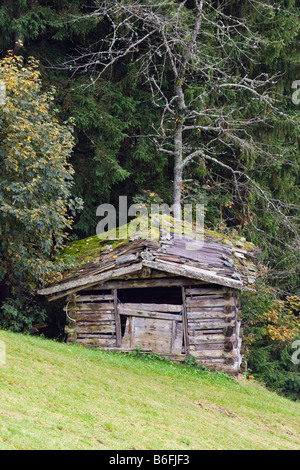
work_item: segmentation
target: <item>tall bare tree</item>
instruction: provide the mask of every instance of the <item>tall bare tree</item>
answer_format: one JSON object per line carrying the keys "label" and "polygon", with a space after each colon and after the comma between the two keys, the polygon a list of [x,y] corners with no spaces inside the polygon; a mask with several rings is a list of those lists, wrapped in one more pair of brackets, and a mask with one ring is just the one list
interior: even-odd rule
{"label": "tall bare tree", "polygon": [[[161,109],[161,121],[149,137],[155,142],[159,151],[166,153],[173,161],[174,170],[173,189],[174,217],[179,218],[185,172],[190,164],[201,161],[211,165],[228,178],[245,212],[248,210],[245,196],[246,192],[255,192],[298,238],[297,228],[287,212],[291,207],[275,199],[252,177],[240,155],[254,153],[261,166],[261,171],[266,171],[280,156],[279,148],[269,148],[258,140],[259,130],[262,126],[272,126],[273,117],[288,118],[280,110],[280,98],[276,92],[276,77],[262,72],[255,76],[252,70],[256,68],[264,40],[257,32],[252,30],[246,15],[239,15],[232,12],[232,2],[205,0],[102,0],[95,3],[95,9],[80,18],[74,18],[70,21],[78,21],[93,17],[106,23],[107,33],[105,37],[91,45],[90,50],[84,50],[64,64],[78,72],[89,69],[93,80],[97,80],[110,70],[129,58],[151,91],[153,104]],[[250,0],[247,7],[256,9],[262,16],[277,6]]]}

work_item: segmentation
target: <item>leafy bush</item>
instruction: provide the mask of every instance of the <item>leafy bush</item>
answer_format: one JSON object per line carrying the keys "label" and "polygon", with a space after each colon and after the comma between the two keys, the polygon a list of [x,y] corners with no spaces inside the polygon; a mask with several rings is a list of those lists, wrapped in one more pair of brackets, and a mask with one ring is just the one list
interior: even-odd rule
{"label": "leafy bush", "polygon": [[71,123],[59,123],[53,104],[56,91],[51,87],[48,92],[43,92],[39,63],[30,57],[25,65],[22,57],[15,56],[10,52],[0,63],[0,78],[6,87],[5,103],[0,106],[0,224],[0,262],[1,280],[10,291],[9,297],[22,299],[24,291],[35,290],[37,286],[44,282],[54,281],[59,271],[53,263],[53,259],[63,244],[73,220],[70,214],[80,204],[79,200],[72,200],[71,193],[74,170],[68,162],[74,146],[73,129]]}
{"label": "leafy bush", "polygon": [[279,299],[274,290],[261,285],[256,293],[243,293],[242,305],[244,336],[243,340],[244,352],[248,365],[248,373],[254,375],[256,379],[262,382],[269,388],[292,399],[300,399],[300,369],[298,364],[294,364],[292,360],[293,351],[292,345],[295,340],[300,339],[300,318],[299,314],[300,298],[296,296],[288,297],[284,300]]}
{"label": "leafy bush", "polygon": [[32,328],[33,324],[37,323],[41,323],[45,320],[46,316],[45,310],[40,308],[37,304],[27,299],[21,301],[17,299],[10,299],[5,300],[0,310],[0,327],[4,329],[10,330],[16,332],[28,332]]}

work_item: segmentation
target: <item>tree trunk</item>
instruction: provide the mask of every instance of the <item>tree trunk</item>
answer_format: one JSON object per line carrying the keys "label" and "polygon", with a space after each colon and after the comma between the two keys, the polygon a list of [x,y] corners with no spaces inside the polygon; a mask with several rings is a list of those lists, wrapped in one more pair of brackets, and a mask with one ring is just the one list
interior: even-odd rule
{"label": "tree trunk", "polygon": [[[22,49],[23,49],[24,45],[23,46],[24,40],[24,35],[22,31],[17,31],[15,34],[14,45],[13,49],[15,54],[19,54]],[[11,19],[18,19],[24,15],[22,8],[19,4],[19,2],[12,2],[14,3],[13,8],[14,6],[13,18]]]}
{"label": "tree trunk", "polygon": [[179,123],[176,129],[174,139],[174,170],[173,193],[173,205],[174,209],[173,210],[174,218],[181,219],[181,201],[182,179],[182,144],[183,146],[182,137],[182,123]]}
{"label": "tree trunk", "polygon": [[181,198],[183,175],[183,129],[184,117],[186,108],[182,86],[180,82],[182,81],[177,78],[178,82],[175,87],[175,91],[177,96],[178,104],[178,108],[177,117],[175,125],[174,142],[174,170],[173,193],[174,217],[176,219],[181,219]]}

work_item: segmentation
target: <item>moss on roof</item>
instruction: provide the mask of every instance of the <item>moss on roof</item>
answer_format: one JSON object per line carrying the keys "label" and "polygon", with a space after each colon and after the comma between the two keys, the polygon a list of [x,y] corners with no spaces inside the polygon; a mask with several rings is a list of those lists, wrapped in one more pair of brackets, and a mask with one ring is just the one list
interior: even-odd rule
{"label": "moss on roof", "polygon": [[[104,234],[91,236],[83,239],[74,241],[67,244],[59,255],[59,261],[65,261],[69,266],[72,266],[71,271],[89,262],[99,260],[100,253],[110,250],[130,241],[132,234],[129,237],[128,231],[130,223],[117,228],[115,233],[112,231],[105,232]],[[255,250],[255,246],[251,242],[247,242],[243,237],[237,235],[235,231],[230,235],[205,228],[204,233],[205,239],[216,243],[220,243],[228,245],[232,248],[243,249],[250,252]],[[172,217],[164,217],[163,221],[162,228],[169,229],[172,234],[175,231]],[[154,231],[150,234],[157,240],[161,240],[161,234],[158,227],[154,225],[150,228]],[[140,232],[138,236],[143,239],[143,232]]]}

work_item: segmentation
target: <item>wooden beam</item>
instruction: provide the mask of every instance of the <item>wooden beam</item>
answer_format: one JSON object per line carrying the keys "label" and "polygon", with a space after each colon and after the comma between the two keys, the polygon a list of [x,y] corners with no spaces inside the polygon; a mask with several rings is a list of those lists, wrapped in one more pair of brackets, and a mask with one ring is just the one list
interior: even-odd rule
{"label": "wooden beam", "polygon": [[208,287],[199,287],[187,288],[186,291],[186,295],[189,296],[196,296],[209,295],[213,294],[214,295],[218,295],[218,294],[222,295],[230,293],[233,293],[233,289],[224,287],[219,289],[212,286],[211,287],[207,286]]}
{"label": "wooden beam", "polygon": [[196,285],[206,285],[207,283],[198,280],[190,279],[183,277],[176,277],[172,278],[168,277],[164,277],[166,278],[156,279],[151,278],[147,279],[141,279],[119,280],[114,280],[105,282],[92,286],[91,290],[108,290],[116,288],[117,289],[145,288],[154,287],[176,287]]}
{"label": "wooden beam", "polygon": [[63,297],[71,292],[87,289],[91,286],[99,282],[123,276],[130,273],[140,271],[142,268],[142,263],[140,262],[127,267],[112,269],[103,273],[97,275],[93,275],[73,280],[50,287],[38,290],[38,295],[49,295],[64,291]]}
{"label": "wooden beam", "polygon": [[111,311],[111,313],[114,309],[114,303],[112,302],[102,302],[104,303],[98,302],[100,303],[83,303],[77,304],[69,310],[71,310],[91,312],[95,311],[100,313],[102,311],[108,312]]}
{"label": "wooden beam", "polygon": [[141,279],[137,278],[126,280],[120,279],[102,282],[91,285],[80,289],[76,288],[56,294],[50,296],[46,299],[50,302],[62,298],[71,293],[75,293],[80,290],[90,290],[95,291],[99,290],[124,289],[138,288],[159,287],[171,287],[175,286],[179,287],[184,286],[200,285],[204,286],[209,284],[205,282],[189,278],[179,277],[170,278],[169,276],[164,278],[158,279],[149,278],[151,279]]}
{"label": "wooden beam", "polygon": [[96,312],[91,313],[89,312],[76,312],[76,318],[77,322],[101,323],[105,323],[109,321],[111,321],[115,322],[115,317],[113,312],[109,313],[106,313],[100,312],[100,314]]}
{"label": "wooden beam", "polygon": [[89,333],[93,333],[97,335],[100,334],[115,333],[115,326],[114,322],[108,323],[94,324],[96,323],[90,324],[92,323],[83,323],[81,321],[77,328],[77,335],[83,335]]}
{"label": "wooden beam", "polygon": [[157,311],[141,310],[139,309],[125,308],[121,305],[119,305],[119,313],[122,315],[129,316],[133,316],[143,318],[151,318],[171,321],[175,320],[178,322],[182,322],[182,316],[177,314],[167,313]]}
{"label": "wooden beam", "polygon": [[119,313],[118,308],[118,302],[117,293],[117,289],[115,289],[111,292],[113,293],[114,303],[114,310],[116,329],[116,346],[119,347],[121,346],[122,337],[121,332],[121,325]]}
{"label": "wooden beam", "polygon": [[188,354],[189,354],[189,343],[188,330],[187,319],[186,302],[185,289],[182,285],[182,292],[183,312],[183,334],[185,349],[185,353]]}
{"label": "wooden beam", "polygon": [[143,265],[147,266],[154,269],[166,271],[171,273],[190,278],[197,279],[219,285],[221,285],[238,289],[243,289],[243,283],[240,281],[225,277],[217,275],[214,271],[208,271],[187,265],[183,266],[173,263],[168,262],[164,262],[148,261],[144,260]]}
{"label": "wooden beam", "polygon": [[111,295],[102,295],[98,294],[100,295],[86,295],[78,296],[76,297],[76,301],[77,303],[88,302],[98,302],[109,301],[113,300],[113,296]]}
{"label": "wooden beam", "polygon": [[[133,348],[127,347],[129,348],[119,347],[108,347],[104,349],[108,351],[129,352],[132,352],[137,350],[137,348]],[[152,349],[146,348],[148,349],[143,348],[139,348],[138,351],[141,353],[152,353]]]}
{"label": "wooden beam", "polygon": [[[112,269],[97,275],[93,275],[73,280],[50,287],[38,290],[38,294],[52,297],[48,300],[54,300],[64,296],[70,293],[77,292],[81,290],[92,288],[95,284],[102,283],[104,289],[104,283],[109,281],[114,278],[119,278],[142,270],[143,266],[159,271],[163,271],[184,278],[191,279],[185,281],[185,285],[193,285],[192,280],[202,281],[199,283],[211,283],[224,286],[244,290],[243,282],[217,275],[214,271],[207,271],[190,266],[167,262],[150,261],[144,260],[143,262],[137,263],[127,267]],[[141,286],[140,282],[145,282],[144,286],[150,287],[168,285],[175,285],[178,281],[173,279],[173,282],[170,282],[172,278],[164,283],[165,279],[141,279],[131,280],[133,288],[135,282]],[[180,282],[178,285],[182,285]]]}
{"label": "wooden beam", "polygon": [[182,305],[171,304],[167,304],[145,303],[121,303],[119,306],[119,311],[122,312],[120,311],[124,309],[133,310],[143,310],[153,312],[175,313],[179,313],[182,312]]}
{"label": "wooden beam", "polygon": [[198,308],[211,308],[213,309],[217,307],[223,307],[227,306],[234,307],[235,303],[233,296],[230,300],[226,300],[222,297],[208,296],[198,296],[200,297],[195,297],[187,299],[187,307],[191,310]]}

